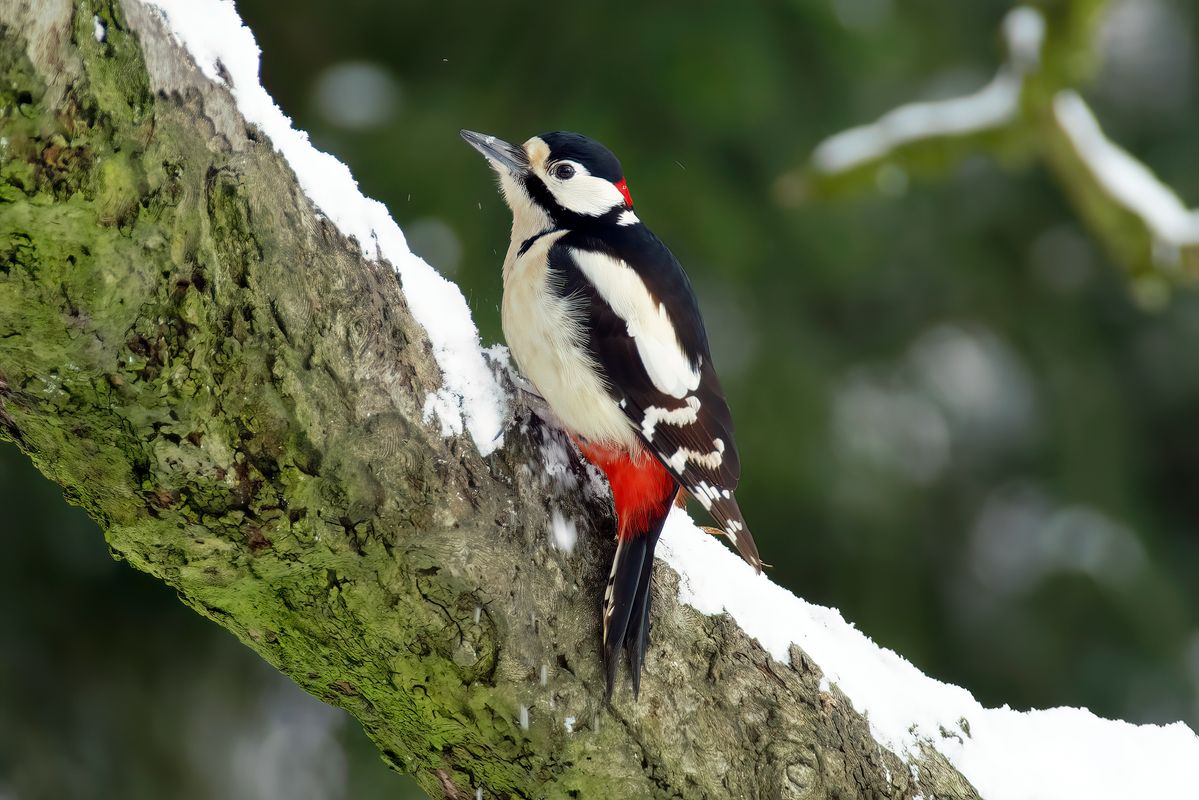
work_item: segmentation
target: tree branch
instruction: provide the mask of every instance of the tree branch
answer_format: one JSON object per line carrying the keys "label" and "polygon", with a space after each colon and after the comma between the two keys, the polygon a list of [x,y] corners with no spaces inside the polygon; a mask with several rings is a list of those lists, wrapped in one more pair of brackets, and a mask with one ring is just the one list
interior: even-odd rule
{"label": "tree branch", "polygon": [[[611,512],[564,440],[520,408],[502,449],[484,457],[465,434],[447,438],[429,412],[462,400],[438,357],[443,349],[413,317],[413,276],[371,258],[299,189],[296,175],[259,126],[247,124],[237,102],[254,88],[237,83],[235,66],[214,62],[217,81],[195,68],[152,8],[132,0],[0,0],[0,154],[0,432],[100,523],[114,555],[170,584],[191,608],[222,625],[305,689],[357,716],[388,762],[437,797],[976,797],[968,783],[931,747],[904,761],[874,741],[869,724],[796,647],[789,664],[777,662],[726,616],[707,616],[678,602],[678,577],[660,564],[654,638],[639,704],[623,695],[603,707],[597,606],[610,552]],[[553,510],[578,522],[583,535],[573,552],[555,549],[547,535]]]}
{"label": "tree branch", "polygon": [[1184,726],[1138,728],[1071,710],[1025,713],[983,709],[963,690],[932,681],[894,654],[877,648],[833,611],[808,605],[753,572],[679,513],[666,524],[655,581],[655,626],[639,703],[620,690],[612,706],[602,704],[598,606],[613,546],[608,496],[563,436],[520,406],[505,413],[506,367],[485,364],[462,297],[408,252],[393,221],[358,194],[346,170],[292,129],[258,85],[253,43],[228,3],[198,0],[0,0],[0,431],[100,523],[114,555],[174,586],[183,602],[228,629],[307,691],[354,714],[390,763],[436,797],[595,798],[978,798],[1045,796],[1175,796],[1199,753],[1199,740]]}
{"label": "tree branch", "polygon": [[947,100],[909,104],[893,110],[874,123],[840,133],[819,144],[802,175],[791,177],[824,197],[886,182],[897,171],[935,174],[976,153],[988,152],[1006,161],[1042,159],[1089,227],[1115,260],[1129,271],[1137,298],[1152,306],[1165,300],[1170,285],[1183,277],[1199,275],[1199,210],[1188,210],[1176,194],[1139,161],[1106,139],[1092,112],[1072,88],[1088,75],[1094,30],[1105,4],[1099,0],[1074,0],[1070,2],[1017,7],[1005,18],[1003,34],[1008,56],[993,81],[974,95]]}

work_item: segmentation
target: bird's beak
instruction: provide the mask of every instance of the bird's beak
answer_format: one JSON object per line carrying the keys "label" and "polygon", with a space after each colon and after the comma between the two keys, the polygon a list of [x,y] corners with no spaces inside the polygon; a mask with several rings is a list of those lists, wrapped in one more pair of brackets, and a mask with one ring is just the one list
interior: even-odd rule
{"label": "bird's beak", "polygon": [[491,135],[482,134],[467,130],[463,130],[459,133],[465,141],[486,157],[493,167],[498,169],[502,165],[512,176],[518,176],[528,171],[529,167],[528,159],[524,151],[521,147],[511,144]]}

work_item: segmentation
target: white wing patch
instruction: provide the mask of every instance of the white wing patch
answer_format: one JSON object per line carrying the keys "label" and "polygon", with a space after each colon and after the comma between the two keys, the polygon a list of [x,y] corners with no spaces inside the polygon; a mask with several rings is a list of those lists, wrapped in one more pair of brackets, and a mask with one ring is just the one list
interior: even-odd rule
{"label": "white wing patch", "polygon": [[[731,499],[732,493],[727,489],[714,487],[706,481],[701,481],[696,485],[688,488],[693,497],[703,506],[705,510],[710,511],[713,503],[722,499],[727,500]],[[740,523],[736,523],[738,531],[743,527]]]}
{"label": "white wing patch", "polygon": [[633,338],[644,366],[656,389],[670,396],[681,399],[700,385],[699,364],[692,364],[682,349],[678,336],[663,304],[656,303],[639,275],[624,262],[604,254],[585,250],[571,249],[576,263],[604,300],[626,324],[629,335]]}
{"label": "white wing patch", "polygon": [[682,474],[690,461],[704,467],[715,470],[722,464],[725,445],[722,439],[716,437],[713,441],[714,450],[710,452],[700,452],[682,446],[666,461],[677,474]]}
{"label": "white wing patch", "polygon": [[676,426],[682,426],[696,422],[701,405],[698,397],[691,395],[686,398],[687,405],[674,409],[668,409],[657,406],[650,406],[645,409],[641,425],[642,434],[648,440],[652,440],[658,424],[661,423]]}

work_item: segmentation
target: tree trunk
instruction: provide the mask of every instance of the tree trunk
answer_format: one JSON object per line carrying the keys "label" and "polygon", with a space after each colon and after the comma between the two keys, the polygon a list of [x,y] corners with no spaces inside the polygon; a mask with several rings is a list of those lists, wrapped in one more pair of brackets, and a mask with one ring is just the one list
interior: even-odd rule
{"label": "tree trunk", "polygon": [[[312,694],[355,715],[394,769],[413,774],[432,797],[735,798],[976,797],[970,785],[930,748],[914,769],[871,739],[869,725],[835,689],[820,691],[820,671],[796,648],[790,665],[776,662],[727,617],[707,617],[677,602],[677,576],[659,562],[655,587],[655,629],[639,702],[623,690],[604,706],[598,607],[613,545],[609,501],[578,490],[586,476],[572,454],[571,473],[554,480],[544,469],[548,451],[574,451],[523,408],[502,449],[484,459],[467,436],[445,438],[422,410],[443,379],[424,330],[414,321],[393,267],[370,259],[316,211],[269,140],[242,120],[228,86],[205,79],[151,11],[135,0],[0,0],[0,431],[101,525],[113,554],[176,588],[182,602],[225,627]],[[551,506],[584,523],[573,552],[556,549],[548,533]]]}

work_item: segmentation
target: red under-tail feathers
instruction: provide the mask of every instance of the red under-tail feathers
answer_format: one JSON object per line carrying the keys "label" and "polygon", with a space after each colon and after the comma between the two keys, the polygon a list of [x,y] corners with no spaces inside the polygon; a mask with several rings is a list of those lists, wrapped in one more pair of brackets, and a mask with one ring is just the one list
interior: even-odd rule
{"label": "red under-tail feathers", "polygon": [[640,671],[648,643],[651,577],[654,550],[666,518],[679,492],[679,486],[673,477],[652,454],[644,450],[632,454],[626,448],[611,448],[584,442],[577,442],[583,455],[606,475],[612,492],[617,518],[617,546],[604,599],[603,620],[603,636],[608,698],[612,696],[621,648],[627,649],[635,697],[639,693]]}
{"label": "red under-tail feathers", "polygon": [[623,539],[644,535],[666,513],[678,492],[678,486],[673,477],[657,459],[643,449],[639,453],[631,454],[624,448],[611,448],[579,441],[578,445],[583,455],[606,475],[611,489],[618,522],[617,537]]}

